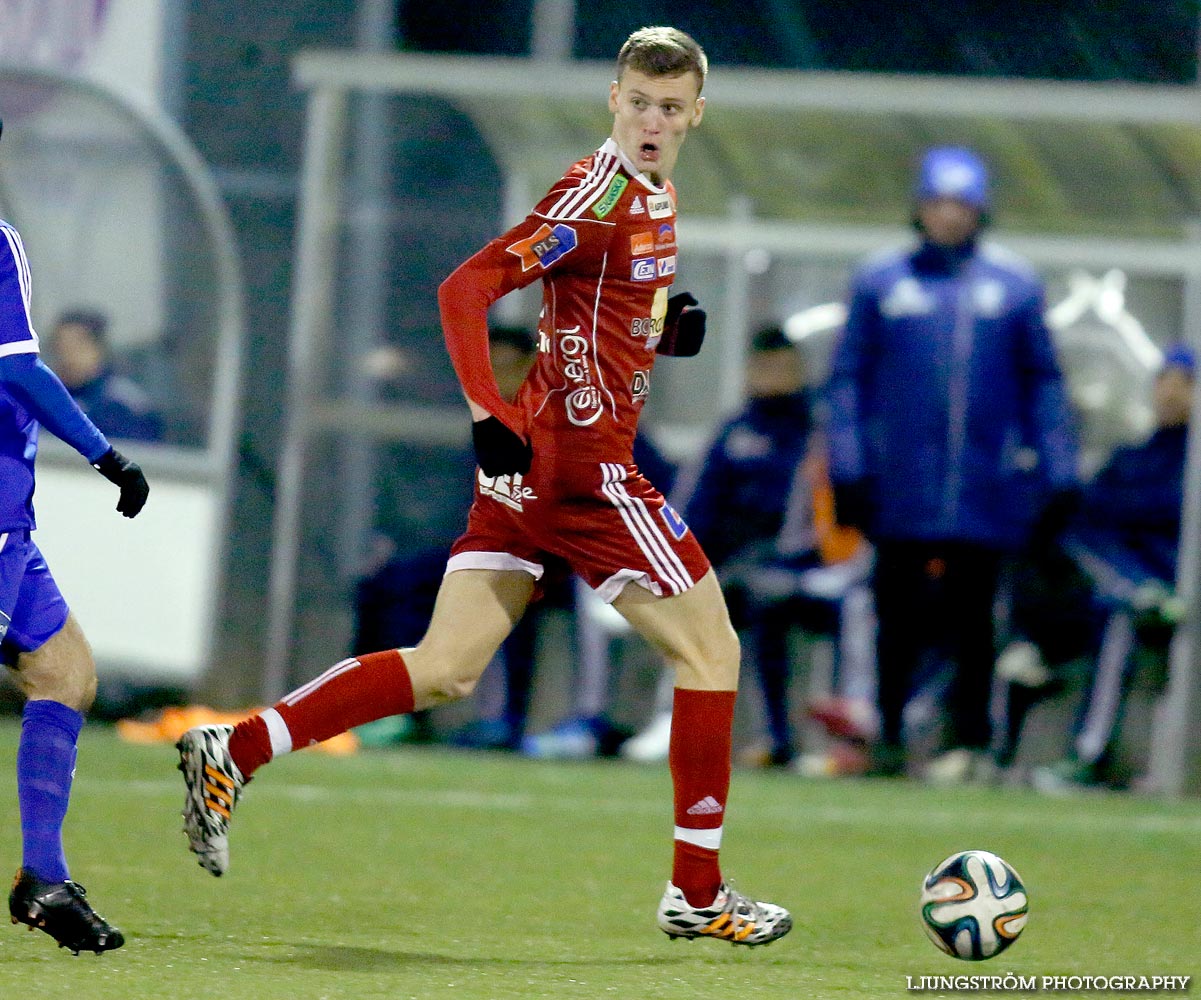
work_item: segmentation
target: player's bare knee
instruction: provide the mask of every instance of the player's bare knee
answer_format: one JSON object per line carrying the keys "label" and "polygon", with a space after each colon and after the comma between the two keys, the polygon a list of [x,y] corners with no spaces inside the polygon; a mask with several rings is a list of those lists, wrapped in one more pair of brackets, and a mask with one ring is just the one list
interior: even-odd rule
{"label": "player's bare knee", "polygon": [[79,660],[54,660],[40,659],[34,654],[23,654],[19,659],[14,675],[19,688],[28,700],[49,700],[56,701],[80,712],[86,712],[94,702],[97,689],[97,677],[90,658]]}
{"label": "player's bare knee", "polygon": [[423,641],[418,647],[406,653],[406,659],[414,692],[416,708],[434,707],[470,696],[474,691],[481,676],[491,657],[440,647]]}
{"label": "player's bare knee", "polygon": [[677,684],[683,687],[718,690],[732,690],[737,688],[740,662],[740,643],[736,632],[731,628],[714,628],[702,636],[697,636],[694,642],[684,645],[674,654],[668,653],[668,661],[676,668]]}

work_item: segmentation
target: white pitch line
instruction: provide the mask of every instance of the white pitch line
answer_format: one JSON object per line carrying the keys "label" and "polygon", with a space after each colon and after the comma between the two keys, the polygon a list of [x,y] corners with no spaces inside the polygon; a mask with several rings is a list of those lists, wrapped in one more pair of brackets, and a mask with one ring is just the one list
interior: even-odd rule
{"label": "white pitch line", "polygon": [[[339,802],[369,805],[395,805],[515,813],[528,812],[542,814],[550,805],[557,812],[652,815],[667,815],[670,807],[658,797],[650,798],[566,796],[554,788],[518,793],[481,791],[474,789],[405,789],[281,783],[255,785],[252,794],[255,800],[282,800],[305,804]],[[973,824],[973,811],[969,802],[964,809],[932,809],[922,796],[909,803],[807,806],[802,799],[787,801],[787,796],[769,806],[756,808],[740,805],[736,786],[730,802],[731,818],[765,820],[804,832],[818,825],[877,828],[884,826],[918,829],[962,829]],[[1201,815],[1142,814],[1138,815],[1104,815],[1082,809],[1074,813],[1049,815],[1032,799],[1030,809],[1019,800],[987,816],[993,830],[1060,830],[1109,836],[1117,832],[1196,837],[1201,831]],[[182,782],[165,780],[122,781],[104,778],[87,778],[77,783],[74,795],[121,795],[171,799],[183,794]]]}

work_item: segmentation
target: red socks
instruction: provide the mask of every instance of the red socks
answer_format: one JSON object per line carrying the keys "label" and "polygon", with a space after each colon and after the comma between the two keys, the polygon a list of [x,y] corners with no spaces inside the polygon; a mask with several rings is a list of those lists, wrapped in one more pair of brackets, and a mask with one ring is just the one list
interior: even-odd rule
{"label": "red socks", "polygon": [[674,695],[669,761],[674,791],[675,836],[672,880],[692,906],[703,907],[714,901],[722,881],[718,857],[731,772],[732,731],[736,691],[704,691],[676,688]]}
{"label": "red socks", "polygon": [[413,712],[414,700],[411,679],[399,650],[392,649],[344,660],[286,696],[272,708],[239,724],[231,735],[229,747],[232,759],[246,778],[275,756],[318,743],[360,725],[388,716]]}
{"label": "red socks", "polygon": [[[732,729],[736,692],[675,689],[669,757],[674,793],[674,854],[672,880],[692,906],[708,906],[716,896],[722,880],[718,857],[731,772]],[[272,757],[317,743],[354,727],[383,717],[413,712],[414,696],[408,671],[399,650],[388,650],[342,661],[282,699],[274,707],[239,724],[229,740],[232,759],[246,778]]]}

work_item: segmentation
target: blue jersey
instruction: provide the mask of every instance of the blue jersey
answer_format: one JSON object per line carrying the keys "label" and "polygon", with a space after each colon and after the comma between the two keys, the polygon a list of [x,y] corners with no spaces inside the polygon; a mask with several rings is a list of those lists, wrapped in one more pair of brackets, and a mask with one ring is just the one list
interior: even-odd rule
{"label": "blue jersey", "polygon": [[43,424],[93,464],[110,449],[107,440],[82,411],[53,372],[40,362],[38,340],[30,318],[30,273],[21,241],[17,231],[0,219],[0,532],[35,528],[32,501],[39,424]]}
{"label": "blue jersey", "polygon": [[[6,383],[0,382],[0,530],[34,527],[32,500],[34,481],[34,468],[39,426],[37,420],[13,394]],[[20,235],[9,224],[0,220],[0,357],[39,353],[38,339],[30,317],[30,273]]]}

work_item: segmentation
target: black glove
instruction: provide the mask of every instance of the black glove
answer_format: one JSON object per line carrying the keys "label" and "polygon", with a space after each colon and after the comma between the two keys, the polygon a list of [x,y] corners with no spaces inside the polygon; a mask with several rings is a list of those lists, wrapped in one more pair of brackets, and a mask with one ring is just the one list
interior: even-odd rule
{"label": "black glove", "polygon": [[706,314],[704,310],[694,308],[698,301],[690,294],[686,292],[671,296],[668,300],[663,333],[656,347],[656,353],[663,356],[692,357],[699,353],[705,334]]}
{"label": "black glove", "polygon": [[1082,490],[1077,486],[1069,486],[1055,489],[1036,520],[1031,533],[1031,544],[1037,550],[1046,549],[1058,542],[1081,507],[1083,496]]}
{"label": "black glove", "polygon": [[530,443],[507,427],[504,423],[493,415],[472,423],[472,438],[478,464],[486,476],[493,478],[498,476],[529,473],[533,454]]}
{"label": "black glove", "polygon": [[870,481],[867,477],[843,482],[832,483],[834,498],[834,515],[837,524],[843,527],[867,532],[874,517],[875,507],[873,492]]}
{"label": "black glove", "polygon": [[137,464],[127,459],[114,449],[111,449],[92,465],[104,477],[119,487],[120,494],[116,510],[128,518],[133,518],[141,511],[146,502],[149,491],[149,486],[141,469]]}

